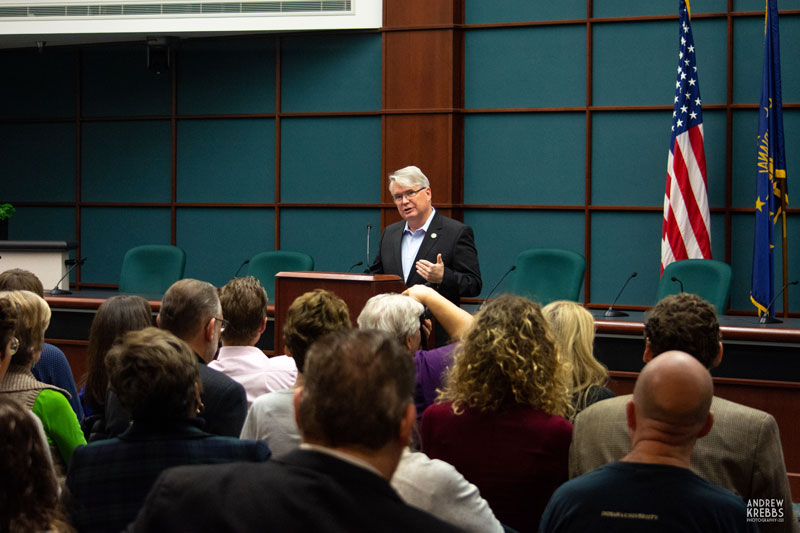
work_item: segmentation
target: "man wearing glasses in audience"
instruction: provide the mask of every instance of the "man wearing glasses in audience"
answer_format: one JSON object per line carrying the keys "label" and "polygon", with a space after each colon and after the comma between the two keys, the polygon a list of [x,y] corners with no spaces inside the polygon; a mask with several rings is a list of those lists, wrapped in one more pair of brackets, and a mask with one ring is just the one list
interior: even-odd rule
{"label": "man wearing glasses in audience", "polygon": [[[459,305],[461,297],[478,296],[482,285],[479,263],[472,229],[462,223],[439,214],[432,205],[432,194],[429,180],[417,166],[409,166],[396,171],[389,176],[389,190],[403,220],[386,227],[382,235],[378,253],[368,272],[372,274],[395,274],[401,276],[407,285],[425,284],[431,286],[454,304]],[[447,336],[442,330],[437,336],[437,345],[443,344]]]}

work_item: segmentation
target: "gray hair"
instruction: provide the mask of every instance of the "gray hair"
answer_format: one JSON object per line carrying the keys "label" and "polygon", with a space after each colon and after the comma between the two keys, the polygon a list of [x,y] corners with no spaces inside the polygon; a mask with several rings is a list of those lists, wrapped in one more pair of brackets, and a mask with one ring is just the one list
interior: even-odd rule
{"label": "gray hair", "polygon": [[420,326],[419,318],[425,309],[422,304],[410,297],[394,293],[386,293],[374,296],[368,300],[358,317],[358,324],[360,329],[376,329],[390,333],[402,343],[419,330]]}
{"label": "gray hair", "polygon": [[217,289],[208,282],[187,278],[176,282],[168,289],[163,298],[159,315],[161,328],[169,331],[179,338],[186,340],[191,338],[199,332],[211,318],[219,313],[221,307]]}
{"label": "gray hair", "polygon": [[389,189],[392,193],[392,184],[396,183],[401,186],[408,187],[430,187],[430,183],[428,179],[417,166],[411,165],[397,170],[389,175]]}

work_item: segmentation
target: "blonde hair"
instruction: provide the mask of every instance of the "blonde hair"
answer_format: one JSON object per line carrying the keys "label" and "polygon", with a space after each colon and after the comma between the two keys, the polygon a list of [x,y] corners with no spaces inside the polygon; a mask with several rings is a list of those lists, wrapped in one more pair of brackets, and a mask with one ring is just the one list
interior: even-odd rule
{"label": "blonde hair", "polygon": [[569,376],[567,381],[572,395],[576,413],[586,407],[587,396],[592,387],[606,385],[608,381],[608,370],[593,356],[593,343],[595,331],[594,319],[589,311],[579,304],[571,301],[559,300],[550,303],[543,308],[543,314],[548,321],[555,338],[564,361],[569,365]]}
{"label": "blonde hair", "polygon": [[0,298],[7,298],[17,307],[17,314],[16,335],[20,343],[18,350],[12,357],[11,365],[27,366],[32,362],[34,354],[41,352],[44,342],[44,335],[51,319],[51,311],[46,301],[35,293],[26,290],[0,291]]}
{"label": "blonde hair", "polygon": [[476,316],[472,326],[464,335],[461,347],[456,349],[453,364],[446,376],[446,387],[439,393],[438,401],[453,401],[453,411],[458,415],[465,406],[489,413],[497,412],[512,404],[527,405],[550,414],[565,416],[571,405],[563,364],[559,357],[554,339],[542,314],[540,305],[520,296],[502,295],[490,301]]}

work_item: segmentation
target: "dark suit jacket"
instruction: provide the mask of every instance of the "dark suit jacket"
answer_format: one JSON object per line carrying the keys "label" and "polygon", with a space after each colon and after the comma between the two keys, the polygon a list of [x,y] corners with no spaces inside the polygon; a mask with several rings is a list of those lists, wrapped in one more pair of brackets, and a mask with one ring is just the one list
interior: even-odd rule
{"label": "dark suit jacket", "polygon": [[[445,267],[443,281],[436,287],[437,291],[458,306],[461,297],[477,296],[480,292],[482,285],[479,263],[472,228],[442,215],[436,212],[414,261],[424,259],[436,263],[437,254],[441,253]],[[401,247],[403,231],[407,222],[401,221],[387,227],[382,234],[378,254],[374,262],[367,271],[373,274],[394,274],[403,277]],[[413,268],[405,282],[407,286],[427,283]]]}
{"label": "dark suit jacket", "polygon": [[270,450],[264,441],[250,441],[212,435],[202,431],[187,422],[177,422],[159,426],[150,426],[136,423],[119,437],[78,447],[74,453],[67,479],[73,516],[77,528],[83,533],[117,531],[124,529],[136,516],[158,475],[169,467],[194,464],[214,464],[238,461],[265,462],[270,456]]}
{"label": "dark suit jacket", "polygon": [[[201,398],[205,407],[200,416],[206,421],[203,430],[216,435],[224,436],[239,437],[247,414],[247,400],[245,391],[241,384],[222,373],[208,367],[198,356],[198,372],[203,388]],[[120,404],[118,396],[110,389],[106,399],[104,418],[99,425],[94,423],[93,427],[84,429],[85,433],[90,433],[91,441],[117,436],[128,428],[132,415]]]}
{"label": "dark suit jacket", "polygon": [[371,472],[321,452],[305,450],[296,450],[280,458],[257,464],[238,464],[174,468],[162,474],[154,486],[136,520],[127,530],[134,532],[251,532],[278,531],[284,533],[425,532],[450,533],[458,529],[404,503],[386,480]]}

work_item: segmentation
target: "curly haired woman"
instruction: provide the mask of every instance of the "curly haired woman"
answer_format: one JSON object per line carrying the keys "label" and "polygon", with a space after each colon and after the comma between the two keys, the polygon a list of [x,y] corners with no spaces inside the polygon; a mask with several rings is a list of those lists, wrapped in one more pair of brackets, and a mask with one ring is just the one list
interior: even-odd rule
{"label": "curly haired woman", "polygon": [[488,302],[476,316],[473,326],[466,332],[437,403],[428,408],[423,415],[421,426],[422,450],[430,456],[450,463],[478,488],[501,522],[523,533],[536,531],[542,513],[553,491],[567,479],[568,452],[573,428],[566,418],[571,409],[571,400],[565,367],[559,358],[554,339],[544,318],[539,304],[518,296],[504,295]]}

